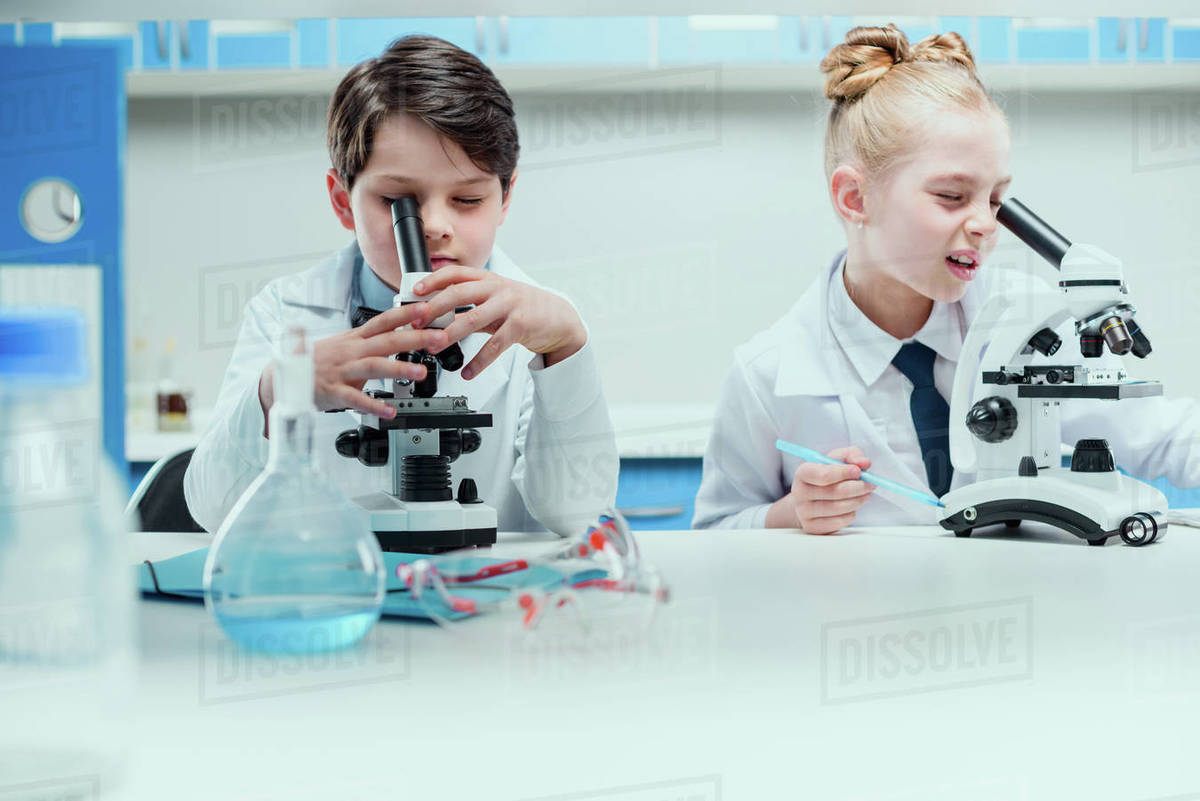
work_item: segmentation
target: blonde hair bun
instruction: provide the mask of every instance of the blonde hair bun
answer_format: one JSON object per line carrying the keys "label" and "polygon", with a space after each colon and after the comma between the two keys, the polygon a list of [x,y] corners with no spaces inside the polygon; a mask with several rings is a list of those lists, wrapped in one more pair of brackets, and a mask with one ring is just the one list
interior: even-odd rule
{"label": "blonde hair bun", "polygon": [[941,34],[936,34],[926,37],[911,49],[911,60],[917,62],[939,62],[956,64],[965,68],[974,76],[976,72],[976,63],[969,47],[963,38],[957,32],[949,32]]}
{"label": "blonde hair bun", "polygon": [[933,34],[914,46],[910,44],[905,34],[892,23],[882,27],[861,26],[848,31],[844,42],[833,47],[820,64],[820,70],[825,76],[825,96],[836,103],[851,103],[859,99],[898,64],[910,62],[936,62],[956,64],[965,68],[975,77],[975,61],[968,46],[958,33]]}

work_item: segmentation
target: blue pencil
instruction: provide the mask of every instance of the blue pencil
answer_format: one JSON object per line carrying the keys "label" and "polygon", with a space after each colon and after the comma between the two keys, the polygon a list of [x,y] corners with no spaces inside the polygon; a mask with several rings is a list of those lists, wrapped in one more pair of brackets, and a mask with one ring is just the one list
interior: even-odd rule
{"label": "blue pencil", "polygon": [[[861,480],[900,494],[914,500],[944,509],[946,505],[934,496],[881,477],[866,471],[861,471]],[[824,455],[815,450],[791,443],[781,439],[777,439],[775,445],[778,450],[791,454],[805,460],[830,465],[842,465],[846,463]]]}

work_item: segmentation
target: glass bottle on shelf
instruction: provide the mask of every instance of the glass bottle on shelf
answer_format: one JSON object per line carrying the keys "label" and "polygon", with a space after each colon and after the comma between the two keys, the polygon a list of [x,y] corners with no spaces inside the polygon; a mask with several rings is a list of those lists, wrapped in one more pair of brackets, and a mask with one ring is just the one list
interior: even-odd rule
{"label": "glass bottle on shelf", "polygon": [[378,620],[385,592],[385,574],[382,553],[364,512],[317,470],[313,440],[316,418],[312,358],[302,329],[291,329],[284,335],[272,367],[275,399],[268,416],[269,454],[265,470],[250,484],[220,526],[204,567],[205,604],[228,636],[239,645],[257,651],[280,653],[313,653],[354,645]]}
{"label": "glass bottle on shelf", "polygon": [[173,335],[166,340],[159,370],[159,379],[156,389],[157,430],[161,432],[183,432],[190,431],[192,426],[189,411],[190,393],[178,379],[176,371],[177,364],[176,351],[179,344]]}

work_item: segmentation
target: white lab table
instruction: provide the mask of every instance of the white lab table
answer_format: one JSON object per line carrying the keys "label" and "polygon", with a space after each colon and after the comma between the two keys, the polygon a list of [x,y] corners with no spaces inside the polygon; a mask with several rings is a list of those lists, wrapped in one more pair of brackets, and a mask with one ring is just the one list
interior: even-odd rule
{"label": "white lab table", "polygon": [[[782,531],[655,532],[638,535],[643,552],[668,578],[674,597],[646,638],[601,625],[590,634],[554,627],[529,639],[510,618],[478,618],[452,630],[384,618],[357,650],[339,657],[255,658],[233,649],[199,603],[153,600],[140,603],[141,677],[134,747],[121,797],[133,799],[586,799],[660,801],[691,799],[1119,799],[1200,798],[1197,722],[1200,718],[1200,531],[1175,526],[1156,545],[1095,547],[1053,530],[980,532],[966,541],[935,528],[854,529],[826,538]],[[139,558],[159,558],[206,543],[207,535],[138,534],[133,544]],[[531,546],[504,537],[496,552]]]}

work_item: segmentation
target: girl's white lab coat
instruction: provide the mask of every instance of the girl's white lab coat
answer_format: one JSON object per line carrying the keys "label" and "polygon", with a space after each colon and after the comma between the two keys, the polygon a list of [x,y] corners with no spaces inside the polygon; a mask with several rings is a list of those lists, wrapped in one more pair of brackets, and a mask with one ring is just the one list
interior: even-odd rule
{"label": "girl's white lab coat", "polygon": [[[841,261],[840,254],[781,319],[737,349],[718,402],[712,433],[704,458],[702,483],[695,502],[694,527],[763,528],[768,507],[789,492],[792,478],[802,460],[775,450],[775,440],[781,437],[823,452],[857,444],[871,460],[870,472],[928,492],[928,480],[898,459],[854,393],[861,390],[847,356],[831,331],[828,306],[829,284]],[[1117,463],[1135,476],[1150,480],[1165,474],[1174,486],[1200,486],[1200,424],[1200,405],[1190,399],[1169,400],[1166,396],[1115,402],[1080,400],[1065,401],[1061,412],[1063,439],[1069,445],[1086,436],[1107,438]],[[939,510],[878,489],[858,511],[853,525],[936,524]],[[991,291],[1036,279],[1010,273],[989,273],[985,267],[960,301],[967,324],[973,320]],[[1071,320],[1057,332],[1064,342],[1052,361],[1063,364],[1083,361]],[[952,489],[973,481],[974,475],[954,472]],[[1140,371],[1151,378],[1153,360]],[[895,399],[907,410],[907,398]]]}
{"label": "girl's white lab coat", "polygon": [[[497,509],[499,530],[535,530],[544,527],[563,535],[577,534],[606,507],[615,503],[618,462],[615,440],[591,344],[547,369],[541,359],[520,346],[513,346],[475,378],[467,382],[457,373],[443,372],[439,380],[439,395],[466,395],[472,409],[493,415],[493,428],[481,429],[482,445],[477,452],[459,457],[452,466],[455,487],[463,477],[475,478],[481,499]],[[195,450],[183,483],[191,516],[208,531],[216,531],[227,512],[267,462],[268,440],[263,437],[264,417],[258,397],[258,381],[282,330],[303,325],[311,342],[350,328],[350,285],[360,253],[355,242],[312,269],[273,281],[248,303],[238,340],[215,406],[211,424]],[[389,468],[365,466],[334,452],[336,435],[359,424],[358,415],[345,411],[319,414],[314,440],[322,472],[351,497],[390,487]],[[497,248],[493,251],[489,269],[502,276],[537,285]],[[485,333],[470,334],[460,343],[467,364],[489,338]],[[383,381],[371,381],[367,388],[384,388]]]}

